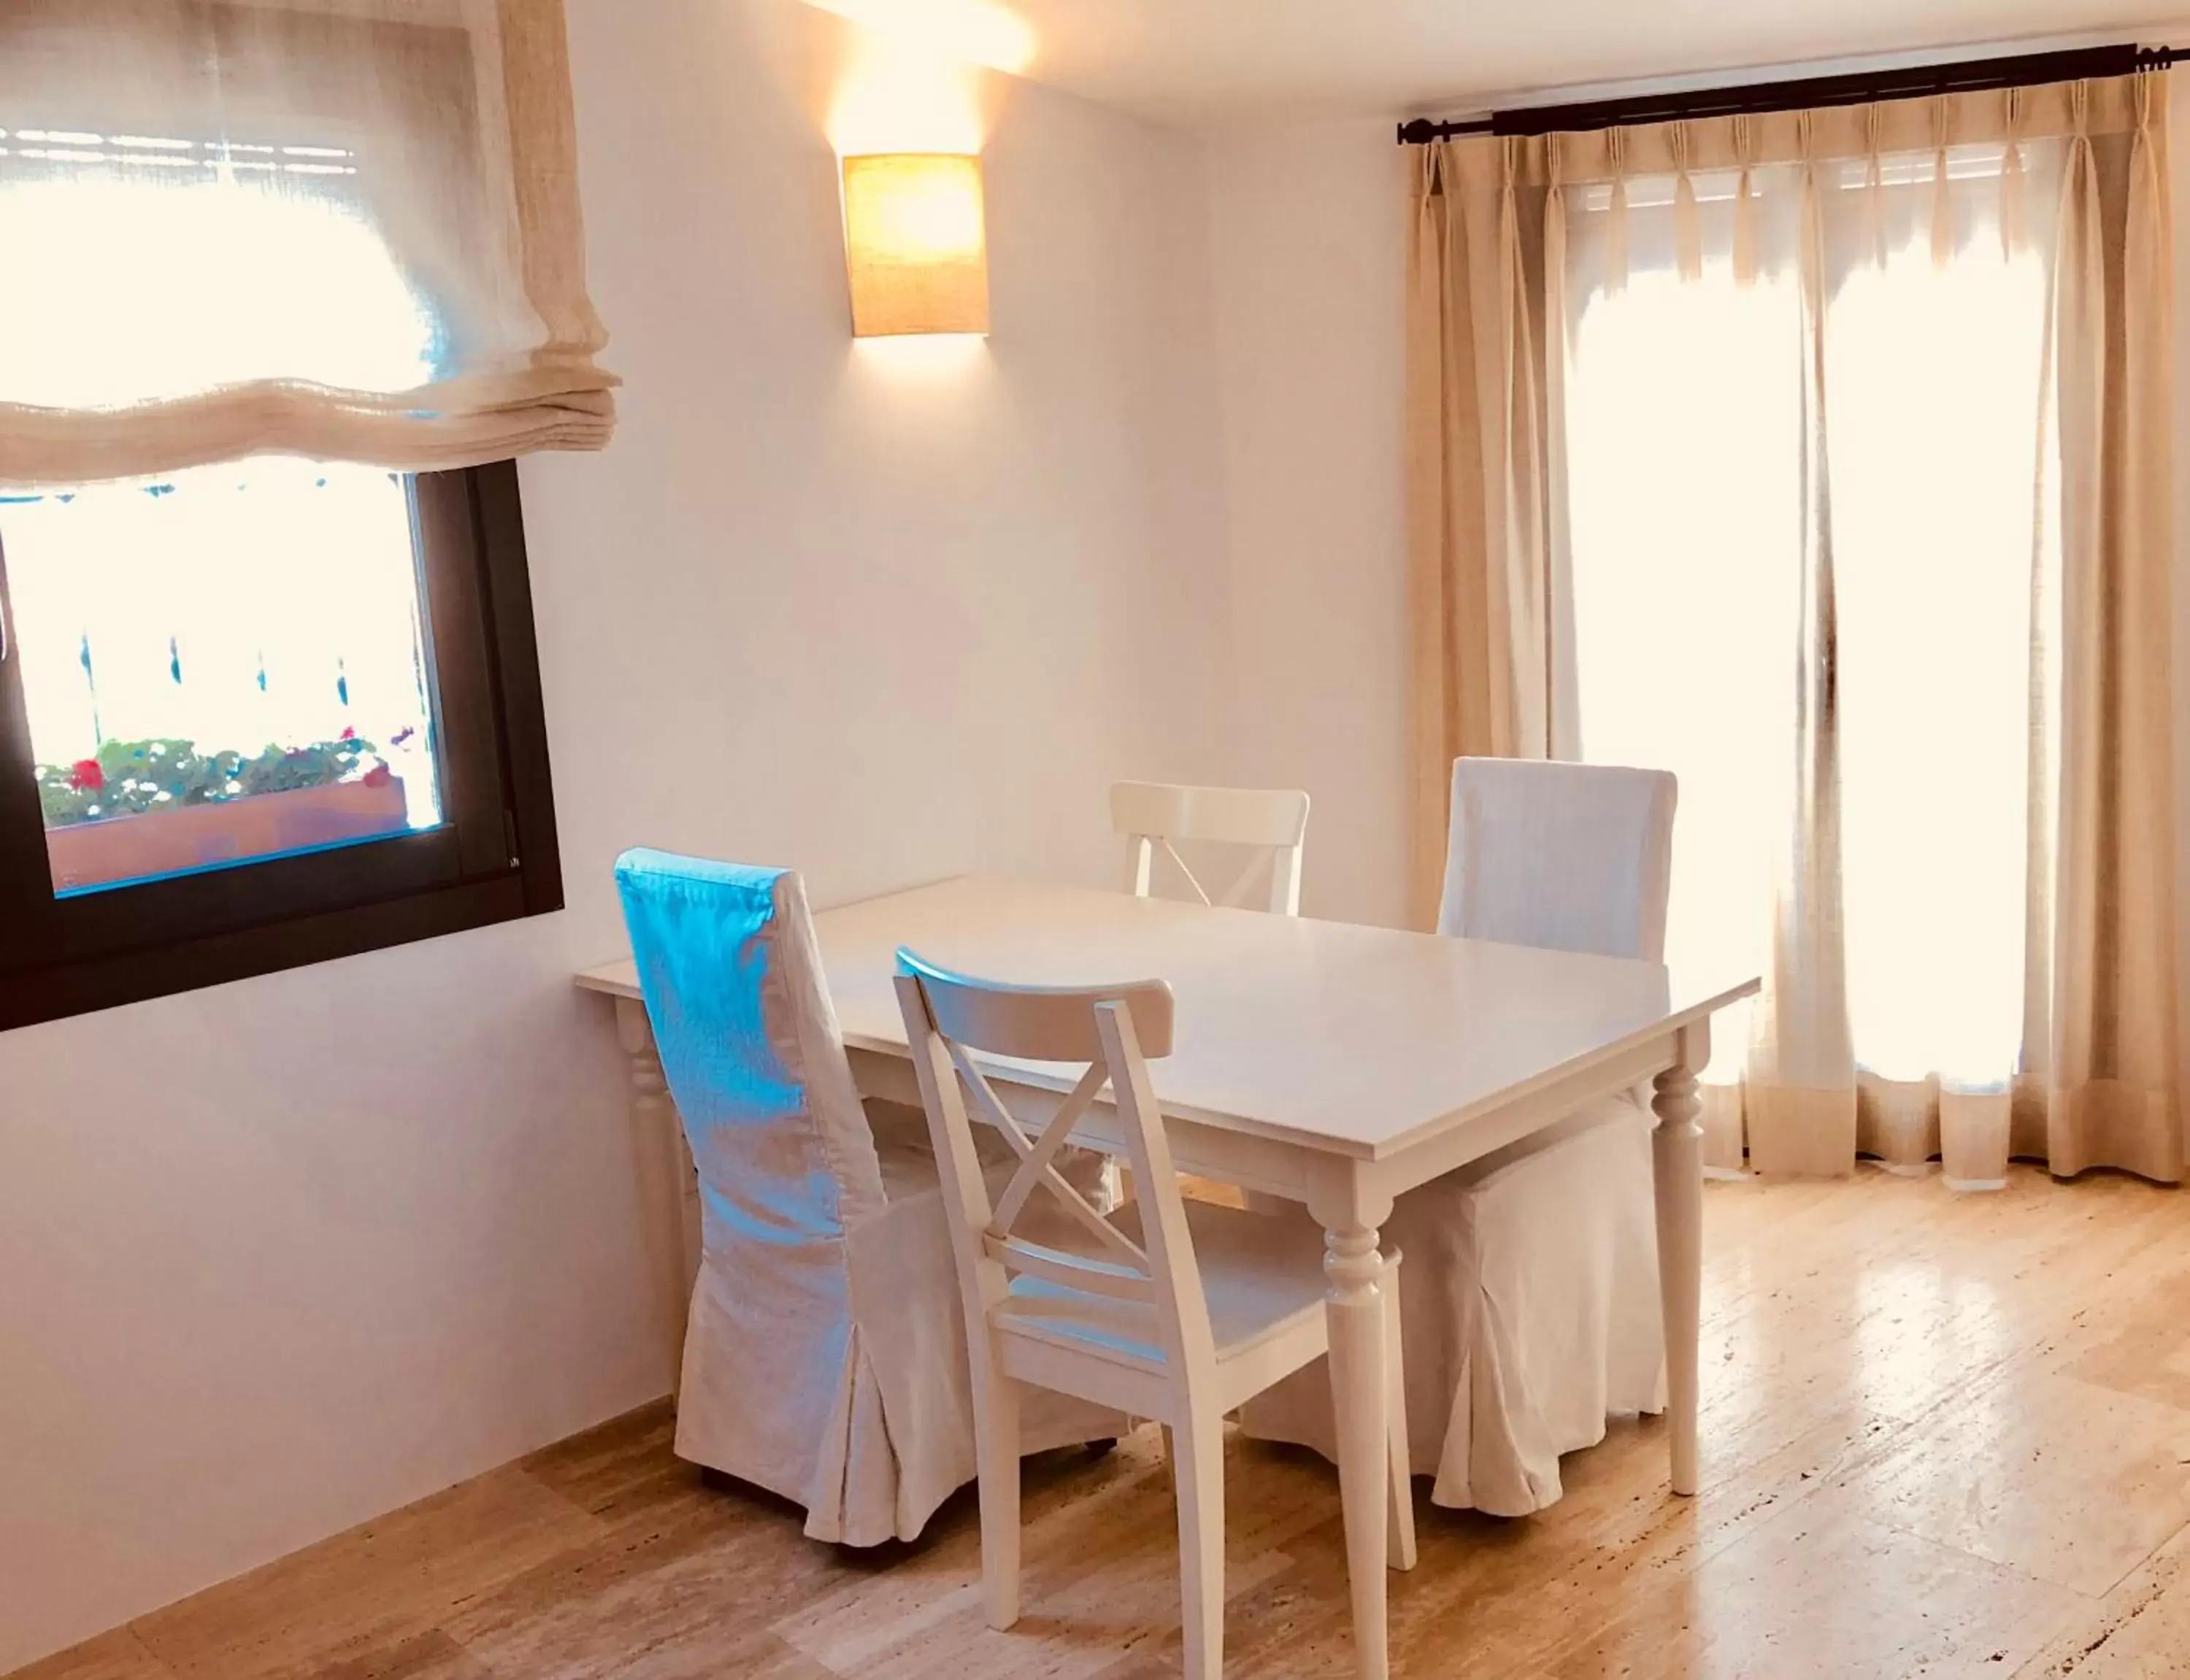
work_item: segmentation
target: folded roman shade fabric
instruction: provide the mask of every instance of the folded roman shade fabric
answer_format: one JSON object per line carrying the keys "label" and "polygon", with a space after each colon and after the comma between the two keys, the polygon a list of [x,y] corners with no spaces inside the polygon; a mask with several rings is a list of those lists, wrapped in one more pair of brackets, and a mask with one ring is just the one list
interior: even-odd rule
{"label": "folded roman shade fabric", "polygon": [[0,484],[42,487],[139,477],[272,451],[418,471],[464,467],[546,449],[599,449],[611,435],[615,378],[595,362],[606,335],[587,296],[564,16],[557,0],[18,0],[0,13]]}

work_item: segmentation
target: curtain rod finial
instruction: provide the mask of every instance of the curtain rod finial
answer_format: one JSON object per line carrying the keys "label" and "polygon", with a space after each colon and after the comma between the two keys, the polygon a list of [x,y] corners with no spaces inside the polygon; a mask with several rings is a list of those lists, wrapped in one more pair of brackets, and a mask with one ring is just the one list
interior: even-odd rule
{"label": "curtain rod finial", "polygon": [[1457,136],[1494,132],[1494,124],[1489,118],[1460,120],[1438,120],[1427,117],[1419,117],[1399,123],[1397,131],[1397,140],[1401,145],[1429,144]]}

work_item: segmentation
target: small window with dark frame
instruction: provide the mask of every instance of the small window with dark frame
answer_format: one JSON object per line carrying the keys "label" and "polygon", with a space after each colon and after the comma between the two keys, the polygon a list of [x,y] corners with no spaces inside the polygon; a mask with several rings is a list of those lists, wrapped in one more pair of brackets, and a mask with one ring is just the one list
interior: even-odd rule
{"label": "small window with dark frame", "polygon": [[562,896],[516,468],[509,456],[606,446],[616,378],[595,361],[606,334],[587,295],[559,7],[20,0],[0,7],[0,1030],[560,908]]}
{"label": "small window with dark frame", "polygon": [[561,892],[514,467],[424,475],[263,457],[143,483],[0,498],[0,1028],[559,908]]}

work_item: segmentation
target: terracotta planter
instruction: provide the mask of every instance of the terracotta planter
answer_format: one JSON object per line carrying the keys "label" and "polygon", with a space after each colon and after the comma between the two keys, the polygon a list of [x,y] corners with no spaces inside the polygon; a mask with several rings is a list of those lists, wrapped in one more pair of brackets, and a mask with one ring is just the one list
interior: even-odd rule
{"label": "terracotta planter", "polygon": [[48,856],[56,892],[139,880],[403,832],[408,824],[404,783],[393,776],[376,786],[363,781],[237,798],[214,803],[54,828],[46,831]]}

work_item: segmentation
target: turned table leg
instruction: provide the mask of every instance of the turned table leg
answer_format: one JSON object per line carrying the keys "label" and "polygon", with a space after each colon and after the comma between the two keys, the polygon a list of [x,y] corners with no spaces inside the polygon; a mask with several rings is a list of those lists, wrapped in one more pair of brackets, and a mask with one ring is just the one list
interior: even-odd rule
{"label": "turned table leg", "polygon": [[1329,1349],[1349,1581],[1360,1680],[1386,1680],[1388,1674],[1386,1571],[1390,1557],[1389,1507],[1391,1468],[1387,1432],[1390,1408],[1387,1307],[1382,1291],[1387,1274],[1376,1222],[1389,1207],[1368,1208],[1358,1194],[1346,1194],[1332,1207],[1322,1196],[1311,1199],[1311,1212],[1325,1225]]}
{"label": "turned table leg", "polygon": [[1656,1076],[1652,1107],[1658,1120],[1654,1136],[1655,1204],[1666,1360],[1671,1486],[1678,1495],[1694,1495],[1698,1486],[1699,1356],[1702,1242],[1702,1174],[1704,1132],[1699,1125],[1699,1072],[1710,1060],[1707,1023],[1683,1029],[1677,1063]]}
{"label": "turned table leg", "polygon": [[685,1327],[700,1252],[700,1211],[696,1176],[679,1117],[671,1099],[644,1006],[635,999],[618,998],[616,1007],[618,1039],[630,1062],[634,1143],[650,1205],[647,1225],[664,1315],[665,1332],[680,1380]]}

